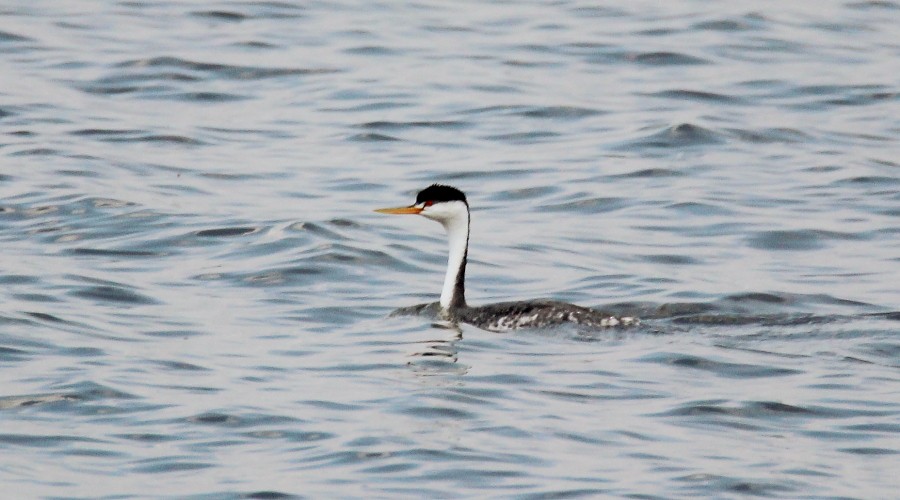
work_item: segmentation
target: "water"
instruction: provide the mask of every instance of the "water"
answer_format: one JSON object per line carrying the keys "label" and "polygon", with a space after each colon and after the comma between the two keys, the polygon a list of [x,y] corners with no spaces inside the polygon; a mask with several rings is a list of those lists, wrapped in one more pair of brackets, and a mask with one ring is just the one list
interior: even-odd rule
{"label": "water", "polygon": [[[694,498],[699,497],[895,498],[900,460],[900,245],[900,120],[900,5],[896,2],[607,2],[600,8],[572,1],[531,3],[47,2],[12,2],[0,7],[0,291],[0,484],[21,498],[554,497]],[[395,308],[437,299],[447,252],[440,226],[424,219],[382,216],[371,209],[410,203],[419,189],[437,180],[465,189],[474,208],[468,298],[473,303],[546,297],[642,315],[641,328],[589,332],[567,328],[496,335],[463,325],[457,330],[421,317],[387,317]]]}

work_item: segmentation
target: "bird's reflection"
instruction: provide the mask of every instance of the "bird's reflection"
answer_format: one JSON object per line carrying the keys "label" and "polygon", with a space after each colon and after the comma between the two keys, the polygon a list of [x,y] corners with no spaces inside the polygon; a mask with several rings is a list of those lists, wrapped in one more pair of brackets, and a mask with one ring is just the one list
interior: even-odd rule
{"label": "bird's reflection", "polygon": [[416,373],[425,376],[448,374],[448,373],[465,374],[470,366],[459,363],[457,343],[463,338],[462,331],[458,323],[447,321],[434,321],[428,333],[441,332],[447,332],[442,338],[437,338],[416,342],[416,350],[409,355],[415,359],[407,363]]}

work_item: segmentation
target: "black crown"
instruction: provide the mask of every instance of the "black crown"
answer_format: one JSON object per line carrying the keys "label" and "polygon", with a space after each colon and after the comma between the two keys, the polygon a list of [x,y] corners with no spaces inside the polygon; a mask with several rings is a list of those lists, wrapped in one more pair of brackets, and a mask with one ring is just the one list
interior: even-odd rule
{"label": "black crown", "polygon": [[436,203],[440,202],[461,201],[467,204],[466,197],[464,193],[455,187],[438,184],[434,184],[419,192],[416,199],[416,204],[430,201]]}

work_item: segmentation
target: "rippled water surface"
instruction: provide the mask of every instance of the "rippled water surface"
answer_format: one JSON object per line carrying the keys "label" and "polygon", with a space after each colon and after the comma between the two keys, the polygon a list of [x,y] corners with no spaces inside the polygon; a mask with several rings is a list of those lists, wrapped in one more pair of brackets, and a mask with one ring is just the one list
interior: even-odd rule
{"label": "rippled water surface", "polygon": [[[413,2],[12,2],[0,5],[0,452],[0,485],[20,498],[579,497],[683,498],[710,497],[890,498],[897,495],[900,445],[900,4],[894,1],[754,2]],[[441,227],[423,218],[382,216],[371,209],[407,204],[431,182],[451,183],[467,192],[473,213],[467,296],[472,304],[545,297],[642,316],[640,327],[594,331],[565,328],[498,334],[418,317],[388,317],[394,308],[437,300],[447,249]]]}

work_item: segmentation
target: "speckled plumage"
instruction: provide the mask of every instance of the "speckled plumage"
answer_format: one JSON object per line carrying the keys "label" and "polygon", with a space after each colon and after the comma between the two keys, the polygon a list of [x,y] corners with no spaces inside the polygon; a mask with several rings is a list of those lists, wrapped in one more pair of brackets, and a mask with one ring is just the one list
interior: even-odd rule
{"label": "speckled plumage", "polygon": [[467,307],[451,312],[451,316],[455,315],[460,321],[491,331],[503,332],[524,328],[544,328],[567,324],[573,324],[593,328],[634,325],[638,323],[637,319],[632,317],[617,317],[611,314],[580,306],[563,302],[547,300],[533,300],[529,301],[505,302],[476,307]]}

